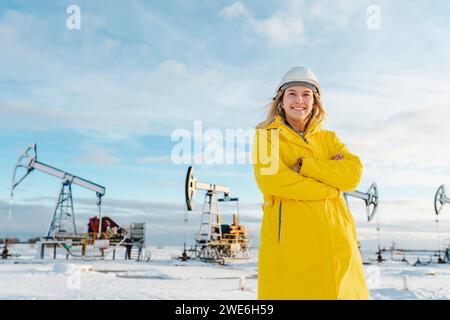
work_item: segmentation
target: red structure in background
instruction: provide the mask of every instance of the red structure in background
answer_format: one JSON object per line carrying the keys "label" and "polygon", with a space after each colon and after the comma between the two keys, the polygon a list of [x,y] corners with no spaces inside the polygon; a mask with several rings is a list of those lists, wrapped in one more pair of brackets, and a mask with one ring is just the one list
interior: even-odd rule
{"label": "red structure in background", "polygon": [[[114,228],[119,232],[123,229],[109,217],[102,217],[102,233],[104,233]],[[99,231],[99,221],[98,217],[94,217],[89,219],[88,230],[89,233],[98,233]]]}

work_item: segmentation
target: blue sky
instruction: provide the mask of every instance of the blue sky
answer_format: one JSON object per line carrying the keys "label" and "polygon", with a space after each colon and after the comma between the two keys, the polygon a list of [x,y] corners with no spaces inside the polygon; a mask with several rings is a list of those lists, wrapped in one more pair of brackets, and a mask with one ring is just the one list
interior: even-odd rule
{"label": "blue sky", "polygon": [[[105,202],[111,201],[111,215],[122,210],[140,218],[164,207],[171,216],[173,203],[183,212],[184,182],[187,165],[173,165],[168,157],[175,144],[170,138],[172,132],[181,127],[193,131],[194,121],[202,120],[204,128],[229,129],[251,129],[264,118],[264,106],[271,98],[275,87],[281,76],[292,66],[305,65],[312,69],[321,81],[328,118],[326,127],[337,132],[350,149],[361,156],[366,168],[360,189],[365,190],[373,181],[377,182],[386,204],[381,212],[386,216],[402,218],[404,214],[420,217],[432,215],[432,197],[439,184],[450,184],[449,138],[450,46],[447,40],[450,30],[450,4],[445,1],[416,1],[405,4],[398,1],[163,1],[1,1],[0,6],[0,194],[2,222],[7,205],[12,171],[20,152],[32,143],[37,143],[39,160],[106,186]],[[260,214],[257,205],[261,200],[249,165],[198,166],[196,168],[198,180],[227,185],[248,206],[247,210],[256,231]],[[59,189],[59,181],[35,171],[16,192],[15,203],[22,204],[47,205],[50,211]],[[72,3],[81,8],[81,30],[66,29],[67,8]],[[366,26],[368,5],[377,5],[381,10],[381,28],[373,31]],[[94,209],[95,195],[78,188],[73,190],[77,198],[87,201],[79,214],[89,214]],[[148,222],[163,228],[169,221],[156,217]],[[363,221],[363,212],[354,212],[356,220]],[[180,222],[179,214],[173,213],[173,224]],[[146,204],[136,208],[130,205],[133,201]],[[398,201],[403,201],[403,210],[397,210]],[[426,203],[430,203],[430,212],[423,212]],[[39,233],[40,225],[29,228]],[[165,242],[163,231],[158,241]]]}

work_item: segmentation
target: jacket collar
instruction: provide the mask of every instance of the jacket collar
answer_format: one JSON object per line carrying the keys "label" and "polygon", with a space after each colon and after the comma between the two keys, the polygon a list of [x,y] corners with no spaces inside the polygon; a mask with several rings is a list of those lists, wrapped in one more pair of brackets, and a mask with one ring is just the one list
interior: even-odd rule
{"label": "jacket collar", "polygon": [[[280,115],[276,115],[272,121],[271,121],[267,127],[267,129],[275,129],[286,128],[290,129],[288,131],[292,132],[293,134],[298,135],[298,133],[293,130],[284,120]],[[317,120],[311,124],[308,129],[304,136],[306,138],[312,135],[321,131],[322,129],[322,120]]]}

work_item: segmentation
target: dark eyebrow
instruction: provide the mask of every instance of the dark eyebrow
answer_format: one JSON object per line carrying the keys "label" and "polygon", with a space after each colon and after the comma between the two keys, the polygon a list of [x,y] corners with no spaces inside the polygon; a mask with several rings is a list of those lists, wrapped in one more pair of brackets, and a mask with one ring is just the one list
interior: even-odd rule
{"label": "dark eyebrow", "polygon": [[[296,93],[297,91],[295,89],[289,88],[285,91],[287,92],[285,93],[294,92]],[[301,93],[313,93],[312,90],[308,89],[304,89],[306,90],[302,90]]]}

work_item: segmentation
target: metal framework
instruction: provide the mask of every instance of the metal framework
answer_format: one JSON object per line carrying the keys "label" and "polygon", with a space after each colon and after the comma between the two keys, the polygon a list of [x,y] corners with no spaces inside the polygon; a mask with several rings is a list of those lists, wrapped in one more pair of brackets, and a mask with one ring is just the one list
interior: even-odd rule
{"label": "metal framework", "polygon": [[[230,198],[230,190],[228,187],[214,184],[198,182],[194,177],[193,168],[189,167],[187,172],[185,188],[186,202],[187,211],[192,211],[194,208],[194,195],[197,190],[206,190],[203,206],[200,226],[199,231],[196,237],[195,247],[188,251],[192,253],[194,258],[222,263],[226,260],[235,259],[248,259],[249,239],[248,232],[244,226],[240,226],[238,221],[239,211],[239,198]],[[219,202],[232,202],[236,203],[237,213],[233,218],[233,224],[229,226],[222,224],[222,214],[219,206]],[[181,258],[184,260],[188,258],[186,247]],[[223,199],[218,197],[219,193],[223,194]],[[222,228],[230,228],[225,230]]]}
{"label": "metal framework", "polygon": [[447,197],[445,187],[446,186],[442,185],[437,189],[434,200],[434,206],[436,215],[440,215],[439,214],[442,210],[445,204],[450,204],[450,198]]}
{"label": "metal framework", "polygon": [[[63,171],[37,160],[37,147],[35,143],[27,148],[20,156],[16,164],[12,178],[10,216],[14,191],[17,187],[32,171],[37,170],[57,178],[61,181],[61,185],[56,204],[46,236],[41,238],[38,248],[38,256],[44,260],[44,252],[47,247],[53,248],[53,258],[56,258],[57,248],[64,249],[67,258],[71,257],[88,259],[105,258],[111,252],[115,261],[116,249],[120,246],[126,247],[125,259],[132,259],[138,261],[143,261],[145,254],[145,223],[132,223],[129,228],[123,229],[108,217],[102,217],[101,204],[105,191],[105,187],[69,173]],[[76,227],[72,193],[72,183],[95,192],[97,197],[98,225],[87,233],[79,233]],[[1,254],[2,258],[11,257],[6,244]],[[79,254],[75,254],[75,248],[79,249]],[[102,228],[105,219],[105,227]],[[100,256],[94,252],[100,252]],[[86,249],[90,249],[90,253]]]}
{"label": "metal framework", "polygon": [[379,201],[378,189],[376,183],[372,183],[372,185],[371,185],[366,193],[358,191],[352,192],[344,192],[344,196],[348,207],[348,199],[347,199],[349,196],[364,200],[365,204],[366,211],[368,223],[369,222],[374,218],[378,207]]}
{"label": "metal framework", "polygon": [[[74,184],[95,192],[97,197],[97,204],[99,220],[101,221],[101,206],[102,198],[105,193],[105,187],[53,167],[37,160],[37,145],[33,144],[25,150],[18,160],[15,167],[12,179],[11,195],[14,190],[33,170],[37,170],[55,177],[61,180],[62,185],[59,193],[55,209],[47,233],[47,237],[52,237],[57,233],[67,233],[70,226],[73,235],[77,235],[75,220],[75,214],[73,209],[72,184]],[[100,238],[101,232],[101,223],[98,235]],[[24,170],[24,173],[20,176],[20,170]]]}

